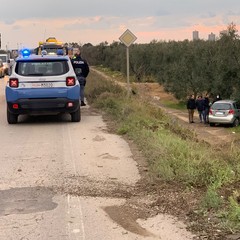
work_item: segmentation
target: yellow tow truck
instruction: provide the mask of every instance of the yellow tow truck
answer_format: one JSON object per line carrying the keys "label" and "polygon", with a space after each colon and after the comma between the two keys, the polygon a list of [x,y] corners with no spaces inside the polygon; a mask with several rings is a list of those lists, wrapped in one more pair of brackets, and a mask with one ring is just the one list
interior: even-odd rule
{"label": "yellow tow truck", "polygon": [[50,37],[45,40],[47,41],[40,41],[36,52],[37,52],[38,55],[41,55],[43,50],[45,50],[46,51],[48,55],[59,55],[61,51],[62,53],[62,55],[68,55],[68,48],[64,46],[63,42],[59,41],[54,37]]}

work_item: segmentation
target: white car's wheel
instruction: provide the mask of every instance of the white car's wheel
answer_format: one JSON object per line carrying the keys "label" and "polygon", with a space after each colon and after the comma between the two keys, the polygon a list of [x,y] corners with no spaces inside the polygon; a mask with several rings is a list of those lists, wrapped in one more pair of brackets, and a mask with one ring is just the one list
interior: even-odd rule
{"label": "white car's wheel", "polygon": [[239,119],[236,118],[233,123],[232,126],[235,127],[239,126]]}

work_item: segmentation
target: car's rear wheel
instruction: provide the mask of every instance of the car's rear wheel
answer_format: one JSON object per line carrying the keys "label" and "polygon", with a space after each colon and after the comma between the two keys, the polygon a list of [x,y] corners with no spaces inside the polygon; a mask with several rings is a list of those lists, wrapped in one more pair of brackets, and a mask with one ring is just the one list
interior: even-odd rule
{"label": "car's rear wheel", "polygon": [[233,123],[232,126],[235,127],[239,126],[239,119],[236,118]]}
{"label": "car's rear wheel", "polygon": [[215,123],[210,123],[211,128],[212,127],[215,126]]}
{"label": "car's rear wheel", "polygon": [[7,112],[7,120],[9,124],[16,124],[18,120],[18,115],[16,114],[11,113],[8,109]]}
{"label": "car's rear wheel", "polygon": [[80,122],[81,118],[81,113],[80,108],[79,106],[78,110],[72,113],[71,114],[71,121],[74,122]]}

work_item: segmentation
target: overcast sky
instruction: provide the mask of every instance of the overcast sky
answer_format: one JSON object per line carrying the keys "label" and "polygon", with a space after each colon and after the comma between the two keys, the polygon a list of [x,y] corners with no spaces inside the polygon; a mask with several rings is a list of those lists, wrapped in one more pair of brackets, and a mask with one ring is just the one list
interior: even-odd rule
{"label": "overcast sky", "polygon": [[177,40],[192,39],[192,32],[195,30],[199,31],[199,37],[206,40],[212,31],[217,37],[220,31],[226,29],[228,24],[232,22],[236,24],[240,32],[240,0],[136,0],[123,0],[119,1],[113,0],[60,0],[56,1],[46,0],[37,1],[31,0],[0,0],[0,32],[2,36],[2,48],[32,47],[36,47],[39,41],[53,36],[64,42],[91,43],[95,45],[105,41],[109,43],[117,41],[123,32],[128,29],[135,34],[137,38],[136,43],[148,43],[153,40]]}

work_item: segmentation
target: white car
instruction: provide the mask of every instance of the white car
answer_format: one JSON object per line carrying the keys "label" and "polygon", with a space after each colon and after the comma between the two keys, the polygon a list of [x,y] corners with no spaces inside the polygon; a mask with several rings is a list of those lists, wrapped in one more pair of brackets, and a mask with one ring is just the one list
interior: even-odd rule
{"label": "white car", "polygon": [[240,105],[238,102],[231,100],[220,100],[213,103],[210,108],[209,115],[209,120],[210,126],[215,126],[216,124],[220,124],[231,125],[235,127],[239,125],[240,115]]}

